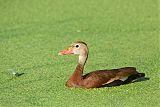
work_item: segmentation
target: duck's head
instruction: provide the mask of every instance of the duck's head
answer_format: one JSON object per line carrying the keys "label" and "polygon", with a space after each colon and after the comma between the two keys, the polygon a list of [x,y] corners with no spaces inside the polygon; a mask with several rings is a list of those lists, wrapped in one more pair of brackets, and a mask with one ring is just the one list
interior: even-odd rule
{"label": "duck's head", "polygon": [[74,42],[67,48],[66,49],[59,52],[59,55],[65,55],[74,54],[78,54],[80,56],[87,56],[88,54],[88,48],[86,43],[81,41],[76,41],[78,42]]}

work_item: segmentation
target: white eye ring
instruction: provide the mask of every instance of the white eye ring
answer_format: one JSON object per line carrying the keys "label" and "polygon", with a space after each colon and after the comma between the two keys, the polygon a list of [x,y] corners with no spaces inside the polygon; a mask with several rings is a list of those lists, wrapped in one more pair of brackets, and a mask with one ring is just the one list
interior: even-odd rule
{"label": "white eye ring", "polygon": [[74,46],[77,48],[81,47],[77,44],[77,45]]}

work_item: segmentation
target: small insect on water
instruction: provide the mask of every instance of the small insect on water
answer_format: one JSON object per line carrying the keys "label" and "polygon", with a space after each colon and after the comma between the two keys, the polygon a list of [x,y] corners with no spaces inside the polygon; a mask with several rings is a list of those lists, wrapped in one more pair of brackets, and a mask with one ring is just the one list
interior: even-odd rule
{"label": "small insect on water", "polygon": [[19,73],[14,69],[8,69],[8,70],[12,75],[13,76],[18,77],[24,74],[25,73]]}

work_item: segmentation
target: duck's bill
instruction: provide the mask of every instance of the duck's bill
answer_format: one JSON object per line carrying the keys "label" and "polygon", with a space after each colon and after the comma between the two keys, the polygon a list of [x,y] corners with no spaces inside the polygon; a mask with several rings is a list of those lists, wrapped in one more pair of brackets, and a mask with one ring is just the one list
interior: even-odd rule
{"label": "duck's bill", "polygon": [[58,55],[64,55],[75,54],[72,52],[72,48],[70,48],[72,47],[68,48],[59,52]]}

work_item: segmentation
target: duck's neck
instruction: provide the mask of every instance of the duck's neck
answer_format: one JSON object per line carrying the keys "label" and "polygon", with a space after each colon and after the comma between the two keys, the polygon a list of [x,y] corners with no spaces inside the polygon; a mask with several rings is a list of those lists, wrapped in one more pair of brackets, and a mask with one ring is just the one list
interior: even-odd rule
{"label": "duck's neck", "polygon": [[88,56],[89,55],[79,55],[79,57],[78,64],[82,64],[80,65],[84,66],[87,60]]}
{"label": "duck's neck", "polygon": [[83,79],[83,72],[84,66],[88,57],[88,55],[84,56],[79,56],[79,60],[76,68],[70,79],[70,80],[77,81],[77,82]]}

